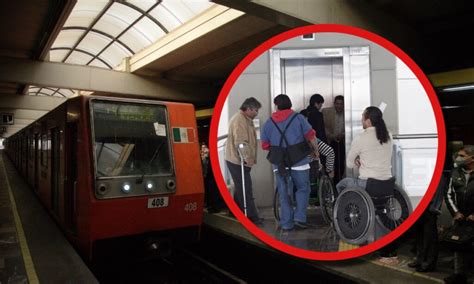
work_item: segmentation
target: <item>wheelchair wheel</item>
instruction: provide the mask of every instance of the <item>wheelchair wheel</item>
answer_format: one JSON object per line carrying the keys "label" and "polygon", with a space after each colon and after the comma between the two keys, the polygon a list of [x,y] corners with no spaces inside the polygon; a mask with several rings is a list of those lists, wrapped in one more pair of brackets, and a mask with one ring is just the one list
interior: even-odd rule
{"label": "wheelchair wheel", "polygon": [[280,202],[279,197],[278,188],[275,188],[275,191],[273,205],[274,217],[277,222],[281,221],[280,220]]}
{"label": "wheelchair wheel", "polygon": [[336,195],[334,187],[329,177],[325,175],[322,175],[319,182],[319,190],[318,190],[320,205],[322,216],[326,224],[331,224],[333,221],[333,213],[334,203],[336,199]]}
{"label": "wheelchair wheel", "polygon": [[340,238],[346,242],[352,244],[359,245],[367,241],[374,230],[375,218],[375,209],[371,198],[365,190],[358,188],[352,188],[343,190],[336,200],[333,214],[334,226]]}
{"label": "wheelchair wheel", "polygon": [[407,195],[404,190],[395,185],[394,193],[394,197],[390,198],[386,205],[387,210],[387,214],[378,215],[376,219],[378,223],[388,230],[392,231],[405,221],[412,212],[412,206],[408,196]]}

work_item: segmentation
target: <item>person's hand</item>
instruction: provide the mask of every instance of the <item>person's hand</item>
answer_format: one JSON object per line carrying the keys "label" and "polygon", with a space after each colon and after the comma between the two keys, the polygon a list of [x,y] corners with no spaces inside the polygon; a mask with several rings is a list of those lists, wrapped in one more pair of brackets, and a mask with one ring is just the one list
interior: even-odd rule
{"label": "person's hand", "polygon": [[318,160],[319,158],[319,152],[317,151],[312,151],[310,155],[313,160]]}
{"label": "person's hand", "polygon": [[464,219],[466,217],[460,212],[456,212],[453,219],[456,221]]}
{"label": "person's hand", "polygon": [[470,221],[474,222],[474,214],[470,214],[472,215],[470,215],[466,218],[469,222]]}
{"label": "person's hand", "polygon": [[333,179],[335,174],[333,170],[332,172],[328,173],[328,176],[332,179]]}
{"label": "person's hand", "polygon": [[250,158],[246,158],[248,159],[245,159],[245,165],[249,166],[247,167],[252,167],[255,163],[255,159]]}
{"label": "person's hand", "polygon": [[357,167],[360,167],[361,165],[360,161],[360,157],[357,157],[354,162]]}

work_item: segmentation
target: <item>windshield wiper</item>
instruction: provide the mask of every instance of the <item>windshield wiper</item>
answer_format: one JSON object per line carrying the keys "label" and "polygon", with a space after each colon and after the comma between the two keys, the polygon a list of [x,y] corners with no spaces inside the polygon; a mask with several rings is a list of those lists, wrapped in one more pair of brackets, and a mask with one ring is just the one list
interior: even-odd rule
{"label": "windshield wiper", "polygon": [[152,157],[148,163],[148,164],[144,170],[141,172],[143,172],[142,176],[138,179],[135,181],[140,184],[144,181],[143,180],[144,176],[147,175],[152,163],[156,158],[158,155],[159,151],[164,144],[167,140],[165,139],[163,139],[156,149]]}

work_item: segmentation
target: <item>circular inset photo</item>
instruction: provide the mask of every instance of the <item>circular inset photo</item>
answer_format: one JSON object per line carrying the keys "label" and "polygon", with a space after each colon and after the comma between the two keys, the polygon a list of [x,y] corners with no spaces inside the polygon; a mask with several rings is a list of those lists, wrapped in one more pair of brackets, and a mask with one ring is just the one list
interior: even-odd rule
{"label": "circular inset photo", "polygon": [[425,210],[438,187],[445,155],[445,130],[441,109],[433,89],[423,72],[403,51],[382,37],[357,28],[337,25],[315,25],[288,31],[265,42],[249,54],[236,68],[226,82],[217,101],[211,125],[210,148],[212,165],[220,191],[233,214],[249,231],[266,244],[291,255],[318,260],[337,260],[360,256],[378,249],[392,241],[408,229]]}

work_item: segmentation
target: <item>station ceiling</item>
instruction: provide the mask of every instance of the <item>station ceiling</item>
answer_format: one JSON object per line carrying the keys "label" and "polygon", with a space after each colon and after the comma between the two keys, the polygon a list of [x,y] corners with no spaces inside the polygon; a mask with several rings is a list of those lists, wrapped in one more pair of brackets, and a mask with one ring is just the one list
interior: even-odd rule
{"label": "station ceiling", "polygon": [[[243,1],[214,0],[217,4],[207,1],[185,0],[118,0],[114,1],[96,0],[21,0],[17,1],[1,1],[0,6],[0,58],[55,61],[60,63],[88,65],[109,70],[125,71],[147,78],[159,78],[171,82],[204,84],[219,89],[232,70],[246,54],[260,43],[272,36],[296,26],[304,25],[309,23],[288,15],[261,8],[255,3]],[[406,0],[362,0],[359,5],[370,5],[414,29],[420,37],[424,47],[420,57],[414,59],[426,73],[435,73],[474,66],[473,44],[468,38],[474,27],[474,1]],[[17,130],[47,111],[22,102],[22,109],[16,109],[10,103],[8,108],[1,100],[8,95],[27,95],[52,97],[60,101],[76,93],[75,89],[47,85],[0,81],[0,112],[15,112],[23,125],[18,125]],[[216,94],[195,104],[199,107],[212,107]],[[212,27],[203,29],[203,22]]]}

